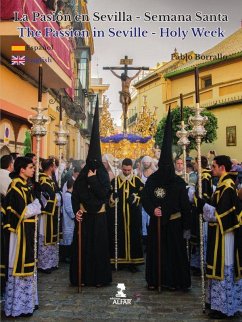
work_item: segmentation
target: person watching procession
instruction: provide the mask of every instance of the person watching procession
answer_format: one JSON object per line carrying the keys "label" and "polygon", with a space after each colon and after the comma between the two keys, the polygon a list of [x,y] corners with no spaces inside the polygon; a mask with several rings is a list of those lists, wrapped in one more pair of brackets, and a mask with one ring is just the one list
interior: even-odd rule
{"label": "person watching procession", "polygon": [[81,167],[79,166],[75,166],[72,170],[72,175],[64,184],[62,188],[62,193],[63,197],[64,195],[67,190],[67,184],[68,180],[72,179],[74,182],[80,173],[81,169]]}
{"label": "person watching procession", "polygon": [[[76,217],[72,246],[71,247],[70,278],[71,284],[77,286],[83,285],[100,287],[112,283],[112,278],[109,251],[106,209],[106,205],[108,201],[110,192],[110,182],[108,174],[102,162],[101,153],[99,127],[99,114],[98,99],[97,99],[91,136],[90,144],[85,166],[81,171],[73,186],[72,199],[73,210]],[[81,259],[81,270],[78,264],[79,259]]]}
{"label": "person watching procession", "polygon": [[197,175],[195,171],[194,166],[191,162],[187,162],[186,168],[187,172],[187,184],[190,186],[195,186],[197,182]]}
{"label": "person watching procession", "polygon": [[198,198],[197,203],[199,212],[203,214],[204,220],[208,222],[208,236],[207,245],[206,268],[206,275],[208,279],[207,302],[211,310],[209,317],[216,319],[221,319],[231,317],[238,312],[242,312],[242,269],[241,265],[242,261],[242,233],[241,224],[242,212],[234,182],[229,173],[232,167],[232,163],[229,156],[224,155],[219,155],[214,158],[212,166],[212,173],[219,178],[218,184],[212,200],[212,205],[208,204],[205,198]]}
{"label": "person watching procession", "polygon": [[2,210],[4,215],[4,230],[7,252],[5,261],[7,278],[5,296],[4,312],[7,317],[31,316],[38,306],[37,283],[37,278],[34,274],[36,264],[34,251],[35,247],[35,221],[37,220],[35,216],[41,214],[41,206],[38,199],[34,200],[31,190],[27,184],[27,180],[33,176],[34,172],[34,167],[31,159],[24,157],[19,157],[15,160],[14,167],[14,176],[2,206]]}
{"label": "person watching procession", "polygon": [[[3,204],[5,196],[6,196],[7,192],[12,180],[10,176],[14,169],[14,161],[12,156],[10,155],[5,155],[1,157],[0,166],[1,164],[0,175],[0,198],[1,204]],[[5,277],[6,275],[4,258],[5,248],[5,246],[4,246],[6,242],[4,236],[3,230],[4,220],[3,214],[1,211],[1,246],[0,263],[1,289],[1,295],[3,295],[5,284]]]}
{"label": "person watching procession", "polygon": [[[148,178],[155,170],[153,163],[153,159],[152,158],[148,156],[144,156],[141,161],[141,165],[140,172],[141,177],[140,178],[144,186]],[[142,208],[142,237],[144,248],[146,251],[147,237],[147,229],[149,225],[149,222],[150,218],[143,207]]]}
{"label": "person watching procession", "polygon": [[149,290],[160,289],[163,287],[172,290],[180,289],[186,291],[190,288],[191,284],[190,271],[187,254],[185,239],[189,240],[190,236],[190,223],[191,217],[190,206],[185,181],[179,176],[175,174],[174,164],[172,157],[172,118],[169,108],[165,129],[160,158],[157,171],[150,175],[146,182],[142,196],[142,204],[145,210],[150,215],[150,222],[148,230],[147,245],[146,270],[146,279]]}
{"label": "person watching procession", "polygon": [[181,158],[177,158],[175,161],[175,171],[176,175],[177,175],[183,178],[184,172],[183,174],[184,165],[183,160]]}
{"label": "person watching procession", "polygon": [[1,166],[0,173],[0,191],[1,197],[7,196],[6,195],[7,191],[10,184],[12,180],[11,179],[9,175],[13,172],[14,168],[14,160],[12,156],[10,155],[5,155],[1,157],[0,166]]}
{"label": "person watching procession", "polygon": [[112,189],[112,194],[110,198],[109,225],[110,247],[111,263],[115,265],[115,218],[114,214],[115,208],[115,199],[117,198],[117,207],[118,218],[117,222],[118,232],[117,236],[118,242],[118,255],[117,262],[119,268],[126,266],[130,271],[135,273],[139,270],[135,265],[143,264],[144,260],[142,246],[142,239],[141,235],[142,221],[140,203],[141,193],[143,188],[143,184],[139,178],[133,174],[132,164],[132,160],[126,157],[122,162],[122,171],[117,178],[117,195],[115,192],[115,179],[113,179],[111,183]]}
{"label": "person watching procession", "polygon": [[63,239],[61,242],[60,248],[61,257],[63,258],[59,259],[65,262],[70,262],[70,249],[72,242],[75,223],[74,222],[75,216],[73,211],[71,197],[72,197],[73,185],[75,181],[73,178],[72,178],[67,181],[66,186],[66,190],[63,194],[63,216],[62,227]]}
{"label": "person watching procession", "polygon": [[110,181],[110,183],[115,176],[114,163],[114,156],[113,158],[112,154],[104,154],[102,157],[102,161],[109,175]]}

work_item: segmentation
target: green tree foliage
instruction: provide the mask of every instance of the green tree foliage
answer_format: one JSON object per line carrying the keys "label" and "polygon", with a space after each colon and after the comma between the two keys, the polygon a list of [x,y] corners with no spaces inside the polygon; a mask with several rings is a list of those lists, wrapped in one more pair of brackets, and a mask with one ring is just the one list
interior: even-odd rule
{"label": "green tree foliage", "polygon": [[[200,114],[203,116],[207,116],[209,121],[205,124],[205,128],[207,132],[205,136],[201,141],[207,143],[212,143],[217,137],[217,119],[209,110],[205,110]],[[173,119],[173,143],[176,148],[177,142],[179,139],[176,135],[176,131],[180,130],[179,126],[181,123],[180,108],[174,108],[171,112]],[[155,137],[155,141],[158,146],[161,146],[163,140],[165,123],[167,118],[165,117],[158,123],[157,131]],[[194,109],[187,107],[183,107],[184,124],[188,124],[188,120],[189,116],[195,115]],[[196,149],[195,139],[189,136],[190,143],[188,147],[189,151]],[[191,130],[193,126],[188,125],[186,130]],[[180,148],[174,150],[182,150]]]}
{"label": "green tree foliage", "polygon": [[29,131],[26,131],[25,133],[24,148],[24,156],[27,153],[31,153],[32,151],[32,143],[31,136]]}

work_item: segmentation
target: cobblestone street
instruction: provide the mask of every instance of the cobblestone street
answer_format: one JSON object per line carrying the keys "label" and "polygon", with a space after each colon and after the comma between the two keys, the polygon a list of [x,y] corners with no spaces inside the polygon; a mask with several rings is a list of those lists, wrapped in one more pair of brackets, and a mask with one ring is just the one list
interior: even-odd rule
{"label": "cobblestone street", "polygon": [[[159,294],[155,291],[148,291],[145,286],[144,273],[144,266],[140,267],[140,272],[134,273],[124,270],[113,273],[113,282],[111,286],[101,288],[89,287],[84,287],[79,295],[76,287],[70,287],[68,278],[69,270],[68,264],[61,264],[59,269],[50,275],[39,273],[39,280],[38,284],[39,294],[39,310],[35,311],[34,316],[30,318],[9,319],[3,319],[7,321],[50,321],[83,321],[87,322],[96,321],[165,321],[211,321],[201,310],[199,279],[198,277],[193,278],[193,286],[189,293],[164,291]],[[132,299],[131,305],[123,305],[113,304],[111,298],[116,296],[118,283],[124,283],[126,288],[125,293],[128,299]],[[239,321],[239,318],[233,318],[233,321]]]}

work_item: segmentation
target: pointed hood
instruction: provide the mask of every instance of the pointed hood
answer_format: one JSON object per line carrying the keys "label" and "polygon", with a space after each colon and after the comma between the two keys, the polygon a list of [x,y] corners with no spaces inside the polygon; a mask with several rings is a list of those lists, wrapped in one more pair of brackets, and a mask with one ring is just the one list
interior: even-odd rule
{"label": "pointed hood", "polygon": [[101,153],[100,141],[99,124],[99,105],[98,98],[97,96],[95,111],[93,121],[92,131],[91,135],[90,144],[87,157],[87,164],[88,162],[89,161],[98,161],[102,162]]}
{"label": "pointed hood", "polygon": [[164,135],[161,150],[160,158],[158,163],[159,171],[158,169],[159,174],[163,181],[167,183],[171,179],[175,176],[175,172],[172,154],[172,137],[173,139],[172,132],[172,117],[171,113],[170,108],[169,109],[165,126]]}

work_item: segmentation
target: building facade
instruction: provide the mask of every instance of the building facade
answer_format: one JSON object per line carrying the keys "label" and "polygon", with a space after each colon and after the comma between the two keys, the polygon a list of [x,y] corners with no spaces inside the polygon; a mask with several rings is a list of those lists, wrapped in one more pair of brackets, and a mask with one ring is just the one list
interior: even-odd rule
{"label": "building facade", "polygon": [[167,98],[163,102],[167,109],[170,104],[173,107],[179,106],[179,96],[182,92],[184,99],[184,106],[195,107],[195,90],[194,69],[196,65],[199,70],[200,105],[209,110],[218,118],[217,140],[209,144],[202,144],[202,153],[206,155],[211,150],[216,152],[216,154],[225,154],[242,161],[242,130],[241,126],[242,110],[242,78],[241,74],[242,66],[242,28],[241,28],[218,44],[205,52],[196,59],[189,61],[183,66],[169,73],[165,74],[166,81],[164,89]]}
{"label": "building facade", "polygon": [[[40,0],[22,1],[12,1],[10,6],[8,1],[2,0],[0,29],[1,39],[1,59],[2,63],[0,67],[1,79],[0,98],[1,110],[0,133],[0,151],[1,155],[11,152],[17,152],[23,155],[26,131],[30,131],[31,125],[28,120],[29,116],[35,114],[31,107],[37,107],[38,97],[38,72],[40,63],[43,69],[43,85],[42,106],[46,108],[45,114],[49,116],[49,122],[46,126],[47,134],[41,141],[41,157],[52,155],[58,156],[58,148],[55,144],[55,133],[58,129],[59,121],[59,114],[60,96],[62,97],[63,119],[64,126],[68,132],[68,142],[63,151],[64,158],[80,159],[85,157],[86,137],[82,135],[81,127],[86,118],[91,101],[90,94],[91,57],[94,52],[94,46],[91,34],[91,27],[88,21],[74,23],[73,15],[88,13],[86,1],[51,1],[45,2]],[[33,21],[32,14],[33,10],[43,15],[52,14],[67,14],[71,19],[70,24],[55,21],[45,22],[39,20]],[[71,29],[76,31],[85,29],[89,31],[89,36],[76,38],[66,37],[55,37],[54,32],[63,32]],[[45,32],[52,28],[53,32],[46,36]],[[32,149],[35,153],[35,141],[33,137]],[[18,17],[14,16],[13,12],[18,12]]]}

